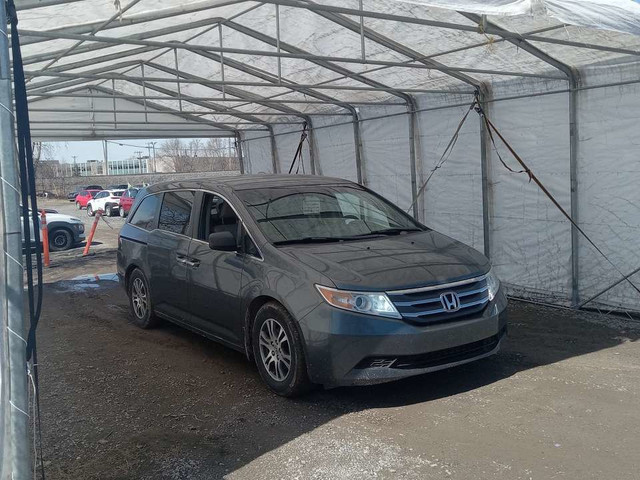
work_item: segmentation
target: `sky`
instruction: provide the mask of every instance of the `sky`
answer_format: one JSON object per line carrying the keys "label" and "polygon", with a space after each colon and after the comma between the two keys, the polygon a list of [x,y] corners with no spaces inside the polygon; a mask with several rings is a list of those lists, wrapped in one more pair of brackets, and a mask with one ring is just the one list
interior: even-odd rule
{"label": "sky", "polygon": [[[53,146],[52,159],[57,160],[63,163],[73,163],[73,156],[77,155],[77,162],[84,162],[88,160],[103,160],[103,148],[102,141],[71,141],[69,142],[45,142]],[[136,151],[142,151],[141,156],[146,156],[149,152],[147,144],[151,142],[156,142],[156,154],[164,140],[154,139],[149,139],[145,140],[107,141],[108,149],[108,156],[109,160],[122,160],[127,159],[133,156],[137,156]],[[188,143],[191,139],[186,139],[184,143]],[[201,139],[204,144],[207,139]]]}

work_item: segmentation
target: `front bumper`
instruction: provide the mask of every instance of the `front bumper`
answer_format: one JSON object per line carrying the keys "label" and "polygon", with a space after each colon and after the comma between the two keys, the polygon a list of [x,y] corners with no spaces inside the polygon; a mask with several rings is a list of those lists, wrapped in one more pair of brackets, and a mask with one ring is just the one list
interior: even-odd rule
{"label": "front bumper", "polygon": [[507,301],[501,289],[495,299],[479,314],[450,322],[426,326],[417,326],[398,319],[362,315],[336,309],[323,302],[299,322],[305,341],[309,376],[313,382],[327,386],[356,385],[365,385],[385,382],[443,369],[477,360],[497,353],[506,332],[507,321],[506,310]]}
{"label": "front bumper", "polygon": [[85,229],[84,224],[80,224],[78,225],[74,224],[72,229],[73,233],[73,238],[74,244],[77,244],[82,242],[85,241],[86,236],[85,233]]}

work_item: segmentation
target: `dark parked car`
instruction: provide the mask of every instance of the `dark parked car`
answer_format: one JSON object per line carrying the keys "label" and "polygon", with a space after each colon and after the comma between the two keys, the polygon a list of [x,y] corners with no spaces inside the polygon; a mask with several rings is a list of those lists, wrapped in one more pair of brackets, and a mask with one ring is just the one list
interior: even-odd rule
{"label": "dark parked car", "polygon": [[118,275],[129,296],[133,322],[144,329],[154,326],[160,319],[169,320],[247,354],[257,365],[262,378],[277,394],[291,396],[305,391],[312,383],[328,386],[380,383],[473,361],[496,353],[506,332],[506,298],[488,260],[474,249],[423,226],[388,201],[361,186],[344,180],[312,176],[233,176],[224,179],[160,183],[141,191],[120,234],[118,253]]}
{"label": "dark parked car", "polygon": [[129,188],[129,185],[127,184],[119,184],[115,185],[111,185],[106,188],[106,190],[125,190]]}

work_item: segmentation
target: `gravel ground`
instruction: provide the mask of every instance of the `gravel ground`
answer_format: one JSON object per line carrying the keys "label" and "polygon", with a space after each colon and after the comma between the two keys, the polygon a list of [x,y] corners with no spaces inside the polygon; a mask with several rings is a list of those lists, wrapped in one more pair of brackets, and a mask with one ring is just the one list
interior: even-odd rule
{"label": "gravel ground", "polygon": [[238,353],[170,324],[145,332],[128,323],[126,296],[115,281],[68,280],[81,274],[114,273],[116,231],[99,230],[101,243],[91,257],[79,258],[75,250],[51,257],[55,267],[47,270],[43,316],[39,334],[39,344],[44,452],[48,479],[377,479],[636,479],[640,426],[640,347],[640,329],[622,321],[607,323],[607,318],[514,302],[510,306],[510,335],[502,351],[494,357],[457,368],[380,386],[316,391],[300,399],[288,400],[272,395],[261,382],[254,366]]}

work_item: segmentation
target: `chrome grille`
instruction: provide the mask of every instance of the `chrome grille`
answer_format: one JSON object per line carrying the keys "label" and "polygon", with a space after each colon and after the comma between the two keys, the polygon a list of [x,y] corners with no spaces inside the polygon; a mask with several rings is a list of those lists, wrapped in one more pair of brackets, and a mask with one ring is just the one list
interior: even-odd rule
{"label": "chrome grille", "polygon": [[[388,297],[405,320],[420,324],[429,324],[440,323],[463,318],[481,312],[489,302],[488,288],[485,274],[483,276],[457,282],[407,290],[387,292]],[[455,293],[459,299],[459,308],[452,311],[446,309],[441,296],[451,292]]]}

